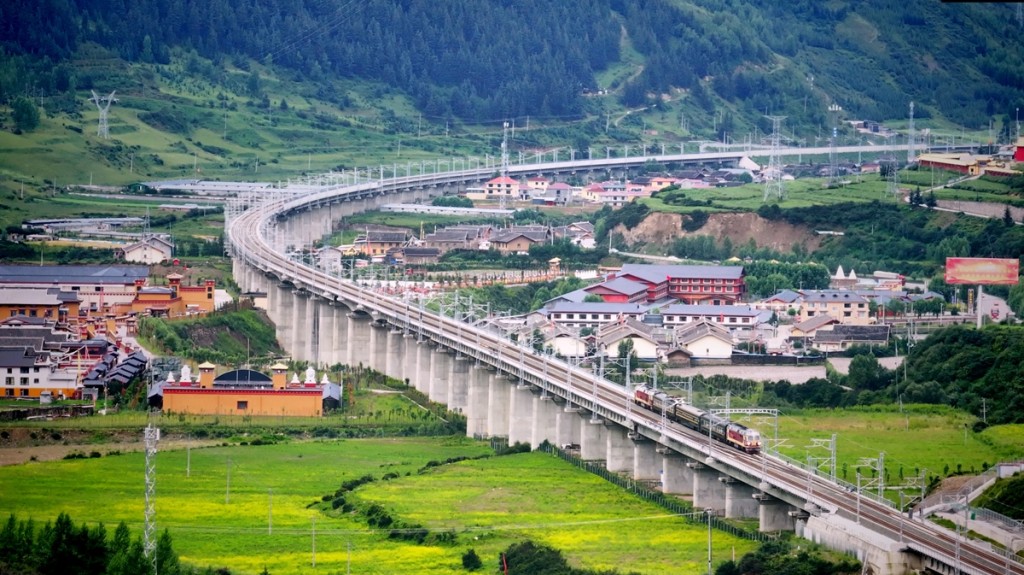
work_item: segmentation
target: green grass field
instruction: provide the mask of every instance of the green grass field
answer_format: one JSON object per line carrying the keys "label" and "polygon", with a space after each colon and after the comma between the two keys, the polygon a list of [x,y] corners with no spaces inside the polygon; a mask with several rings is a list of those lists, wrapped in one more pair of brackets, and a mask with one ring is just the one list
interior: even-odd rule
{"label": "green grass field", "polygon": [[[807,456],[828,457],[826,450],[821,448],[808,448],[813,439],[830,439],[832,433],[837,434],[837,476],[854,482],[860,458],[877,458],[880,452],[885,452],[885,465],[891,486],[897,484],[901,468],[904,477],[913,476],[922,469],[927,469],[928,475],[944,476],[959,470],[981,472],[983,465],[1018,459],[1024,455],[1024,425],[1002,425],[989,428],[978,434],[970,430],[976,419],[968,414],[946,407],[909,405],[902,414],[895,407],[834,410],[809,410],[784,413],[779,420],[779,438],[787,440],[780,450],[785,454],[801,461],[806,461]],[[762,433],[770,438],[773,433],[769,424],[761,424]],[[871,474],[865,467],[861,475]],[[844,478],[843,465],[847,470]]]}
{"label": "green grass field", "polygon": [[[550,455],[535,453],[491,458],[438,467],[421,474],[417,472],[427,461],[489,453],[486,445],[462,438],[354,440],[242,447],[218,447],[158,453],[156,511],[159,529],[169,528],[182,559],[197,565],[227,566],[237,573],[259,573],[264,567],[276,575],[312,572],[314,519],[317,572],[338,573],[351,568],[353,573],[445,573],[461,570],[460,555],[472,547],[492,566],[499,551],[516,541],[528,538],[560,548],[574,564],[591,568],[621,568],[645,573],[698,572],[705,561],[706,531]],[[140,532],[143,507],[143,458],[140,453],[90,459],[28,464],[1,468],[0,509],[44,521],[66,511],[75,521],[104,522],[110,528],[123,519]],[[352,496],[362,502],[382,504],[395,518],[437,531],[454,530],[457,540],[451,544],[414,544],[394,541],[371,529],[357,515],[331,517],[306,507],[338,488],[342,481],[369,473],[378,478],[393,471],[399,478],[364,486]],[[741,556],[756,544],[718,532],[714,534],[715,557]]]}
{"label": "green grass field", "polygon": [[[833,204],[844,202],[862,202],[879,201],[883,203],[894,203],[898,200],[886,193],[886,182],[876,175],[867,175],[859,178],[855,176],[846,179],[844,184],[835,188],[826,188],[822,179],[810,178],[785,182],[785,198],[777,203],[784,208],[791,208]],[[705,206],[678,206],[668,205],[656,198],[639,199],[654,211],[677,213],[688,213],[696,210],[711,211],[755,211],[764,204],[764,184],[752,184],[731,188],[693,189],[685,190],[686,198],[702,202],[711,202]]]}

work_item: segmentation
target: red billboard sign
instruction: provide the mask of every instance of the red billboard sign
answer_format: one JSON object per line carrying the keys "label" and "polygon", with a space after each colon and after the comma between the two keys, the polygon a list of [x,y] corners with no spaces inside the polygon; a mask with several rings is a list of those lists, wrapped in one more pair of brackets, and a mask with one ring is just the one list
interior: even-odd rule
{"label": "red billboard sign", "polygon": [[1015,259],[983,258],[963,258],[951,257],[946,260],[945,281],[949,284],[1009,285],[1014,285],[1018,284],[1019,268],[1019,260]]}

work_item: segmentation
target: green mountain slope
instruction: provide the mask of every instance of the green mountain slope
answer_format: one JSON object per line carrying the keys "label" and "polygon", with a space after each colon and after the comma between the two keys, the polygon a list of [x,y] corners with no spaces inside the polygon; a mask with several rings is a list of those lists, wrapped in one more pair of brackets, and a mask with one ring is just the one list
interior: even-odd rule
{"label": "green mountain slope", "polygon": [[[98,181],[113,182],[197,175],[237,179],[273,179],[360,165],[405,164],[444,155],[495,155],[503,120],[516,123],[513,152],[570,147],[579,151],[622,143],[674,143],[681,139],[758,140],[771,128],[765,114],[786,115],[786,137],[812,143],[830,123],[826,110],[831,103],[842,105],[844,118],[902,119],[913,99],[920,127],[1009,136],[1024,96],[1024,41],[1016,5],[877,0],[779,3],[766,0],[592,0],[577,2],[474,0],[447,3],[424,0],[142,0],[110,3],[97,0],[14,0],[0,6],[0,103],[42,106],[41,124],[33,129],[15,121],[11,106],[0,112],[0,175],[34,184]],[[88,101],[93,88],[103,96],[116,89],[119,100],[111,110],[111,140],[95,138],[96,107]]]}

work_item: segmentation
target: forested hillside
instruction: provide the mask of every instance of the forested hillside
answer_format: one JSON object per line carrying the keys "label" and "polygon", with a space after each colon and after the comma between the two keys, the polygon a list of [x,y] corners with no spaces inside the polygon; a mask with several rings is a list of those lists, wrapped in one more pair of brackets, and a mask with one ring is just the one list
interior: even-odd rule
{"label": "forested hillside", "polygon": [[[918,117],[940,116],[971,128],[987,127],[992,118],[1003,129],[1024,100],[1024,37],[1014,4],[943,3],[932,0],[837,2],[743,0],[584,0],[572,2],[485,0],[435,2],[428,0],[362,0],[349,2],[314,0],[146,0],[103,2],[96,0],[11,0],[0,5],[0,98],[6,101],[21,96],[51,96],[91,85],[90,58],[79,58],[75,67],[59,66],[95,43],[128,62],[167,64],[176,52],[191,50],[216,62],[254,60],[294,71],[296,81],[314,82],[341,77],[388,83],[407,95],[421,112],[436,119],[449,117],[476,122],[526,116],[571,119],[602,112],[587,106],[588,95],[606,89],[615,104],[661,106],[680,99],[688,130],[713,127],[719,135],[762,122],[765,113],[789,115],[793,127],[818,127],[830,102],[839,102],[850,116],[886,119],[905,117],[909,101],[916,101]],[[344,94],[324,91],[320,98],[343,102]]]}

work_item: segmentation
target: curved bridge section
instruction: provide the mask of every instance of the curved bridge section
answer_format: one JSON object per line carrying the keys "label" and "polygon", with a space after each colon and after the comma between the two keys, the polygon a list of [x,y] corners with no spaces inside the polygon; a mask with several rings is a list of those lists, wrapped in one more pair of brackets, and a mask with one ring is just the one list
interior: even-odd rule
{"label": "curved bridge section", "polygon": [[[992,573],[1024,575],[1024,565],[986,544],[961,540],[948,531],[899,513],[886,501],[856,493],[812,471],[767,455],[752,455],[727,447],[634,404],[622,387],[559,360],[519,346],[501,336],[324,273],[288,258],[274,231],[319,238],[328,233],[337,218],[371,209],[384,203],[413,201],[440,194],[446,186],[482,180],[493,175],[483,169],[385,180],[324,190],[298,197],[253,201],[245,210],[231,216],[226,226],[236,280],[243,289],[268,293],[268,312],[278,327],[278,339],[298,359],[327,364],[368,365],[407,382],[436,400],[466,415],[469,435],[508,437],[510,442],[525,442],[535,446],[544,441],[577,449],[583,459],[602,461],[610,471],[622,473],[669,493],[692,495],[694,506],[713,510],[728,517],[757,517],[763,531],[794,529],[806,537],[858,555],[876,574],[929,570],[941,573]],[[541,165],[517,169],[521,173],[543,172]]]}

